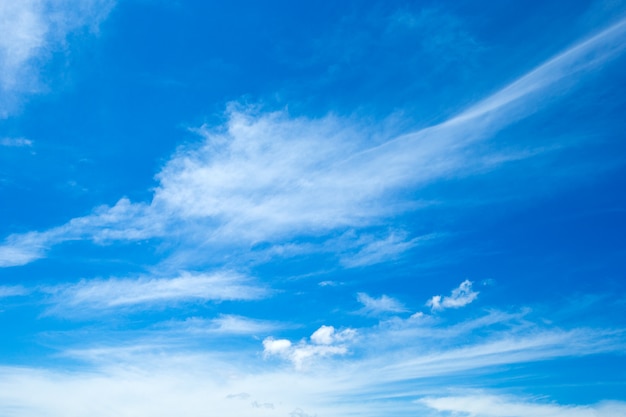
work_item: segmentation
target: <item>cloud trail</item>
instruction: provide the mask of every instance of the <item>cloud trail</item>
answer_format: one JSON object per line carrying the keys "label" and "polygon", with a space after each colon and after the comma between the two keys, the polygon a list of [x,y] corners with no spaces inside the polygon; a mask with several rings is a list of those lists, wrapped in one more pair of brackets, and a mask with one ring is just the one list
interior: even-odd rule
{"label": "cloud trail", "polygon": [[[624,50],[626,43],[626,19],[575,45],[545,62],[510,84],[456,116],[440,124],[380,142],[378,138],[385,135],[379,128],[329,116],[318,119],[292,118],[283,112],[266,113],[231,106],[228,112],[228,121],[222,130],[202,128],[197,131],[206,140],[197,147],[185,148],[176,153],[157,175],[158,183],[151,204],[134,203],[122,198],[115,206],[98,208],[93,214],[73,219],[65,225],[42,232],[8,236],[0,248],[0,266],[22,265],[43,257],[51,246],[72,239],[91,240],[96,242],[184,236],[187,252],[194,253],[189,247],[246,248],[261,242],[277,243],[296,236],[324,236],[337,231],[382,225],[387,217],[418,209],[424,203],[399,191],[416,188],[449,178],[497,168],[507,159],[490,157],[492,151],[474,145],[487,139],[506,126],[537,111],[546,101],[571,89],[590,72],[600,69]],[[345,265],[374,263],[388,253],[396,255],[416,244],[410,236],[400,239],[401,233],[388,238],[386,244],[372,245],[363,247],[352,262],[349,258],[342,260]],[[361,246],[356,238],[354,245]]]}
{"label": "cloud trail", "polygon": [[184,302],[222,301],[229,300],[252,300],[266,297],[269,293],[266,289],[252,285],[249,278],[233,273],[196,274],[183,271],[177,278],[152,278],[96,280],[82,281],[76,284],[53,287],[47,290],[53,294],[54,307],[49,312],[59,314],[77,309],[95,314],[101,313],[113,309],[136,309],[147,308],[155,305],[172,304]]}

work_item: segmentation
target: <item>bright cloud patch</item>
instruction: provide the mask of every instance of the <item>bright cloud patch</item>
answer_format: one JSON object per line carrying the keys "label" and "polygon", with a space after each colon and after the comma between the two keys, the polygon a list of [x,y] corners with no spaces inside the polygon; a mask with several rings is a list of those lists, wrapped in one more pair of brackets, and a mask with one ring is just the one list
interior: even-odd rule
{"label": "bright cloud patch", "polygon": [[353,340],[356,336],[356,331],[352,329],[347,329],[337,332],[333,326],[322,326],[310,336],[311,344],[304,340],[295,345],[286,339],[276,339],[269,337],[263,341],[264,353],[266,357],[273,356],[279,356],[292,362],[297,370],[305,367],[316,358],[329,357],[339,355],[344,355],[348,353],[347,343]]}
{"label": "bright cloud patch", "polygon": [[479,293],[472,290],[472,282],[468,280],[462,282],[459,287],[453,290],[450,296],[445,296],[437,295],[432,297],[426,304],[434,311],[439,311],[450,308],[459,308],[471,303],[476,299]]}

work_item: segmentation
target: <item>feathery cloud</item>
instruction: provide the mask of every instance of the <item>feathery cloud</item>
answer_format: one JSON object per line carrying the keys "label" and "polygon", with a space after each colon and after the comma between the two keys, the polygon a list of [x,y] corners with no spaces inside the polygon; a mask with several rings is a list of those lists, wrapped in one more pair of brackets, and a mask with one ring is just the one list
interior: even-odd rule
{"label": "feathery cloud", "polygon": [[[545,99],[565,92],[587,73],[600,67],[626,49],[626,19],[577,44],[539,66],[504,88],[443,123],[382,141],[384,129],[330,116],[317,119],[291,118],[284,112],[261,113],[253,109],[229,108],[227,125],[215,130],[204,127],[196,130],[205,140],[199,147],[182,149],[174,155],[157,176],[159,183],[150,204],[133,203],[123,198],[114,207],[100,207],[91,215],[74,219],[62,226],[40,233],[9,236],[0,248],[0,266],[21,265],[42,257],[50,246],[72,239],[103,240],[129,240],[183,234],[187,242],[186,249],[208,245],[216,250],[227,247],[249,248],[253,243],[268,242],[274,244],[298,236],[323,236],[333,231],[377,225],[385,218],[419,208],[420,202],[397,192],[422,186],[452,177],[495,168],[505,162],[506,158],[490,158],[488,149],[472,146],[485,140],[506,126],[536,111]],[[403,241],[390,237],[385,250],[395,255],[416,243],[411,239]],[[377,256],[374,245],[365,247],[354,262],[374,262]]]}
{"label": "feathery cloud", "polygon": [[626,403],[608,401],[597,404],[582,406],[572,406],[549,403],[542,403],[535,401],[530,401],[513,397],[492,395],[483,393],[479,393],[472,395],[452,396],[439,398],[431,397],[420,399],[419,402],[442,413],[462,413],[477,417],[524,417],[528,416],[545,417],[626,417]]}
{"label": "feathery cloud", "polygon": [[0,39],[0,119],[8,117],[15,109],[25,95],[40,92],[43,88],[39,75],[41,69],[51,56],[52,52],[63,48],[69,34],[86,27],[95,30],[100,22],[108,15],[114,4],[114,0],[65,0],[61,1],[47,0],[23,0],[19,1],[0,1],[0,25],[3,29],[3,35]]}
{"label": "feathery cloud", "polygon": [[407,308],[402,303],[395,299],[386,295],[383,295],[379,298],[372,297],[365,293],[361,292],[357,294],[357,299],[364,307],[359,311],[365,314],[371,314],[375,315],[387,313],[393,313],[408,312]]}
{"label": "feathery cloud", "polygon": [[113,279],[103,280],[85,280],[76,284],[54,287],[49,289],[53,296],[54,305],[50,312],[58,314],[68,310],[79,309],[96,313],[114,309],[130,308],[135,309],[144,309],[156,305],[166,305],[184,302],[195,302],[234,300],[250,300],[262,298],[268,295],[268,290],[250,284],[250,279],[241,275],[232,273],[219,273],[207,274],[183,272],[176,278],[166,278]]}

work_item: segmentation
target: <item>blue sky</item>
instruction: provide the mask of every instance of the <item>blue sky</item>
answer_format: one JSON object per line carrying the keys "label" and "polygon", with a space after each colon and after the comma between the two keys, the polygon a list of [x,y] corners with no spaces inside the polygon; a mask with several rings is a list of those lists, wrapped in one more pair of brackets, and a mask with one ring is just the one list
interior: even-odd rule
{"label": "blue sky", "polygon": [[0,416],[41,416],[386,416],[559,417],[626,416],[626,141],[626,1],[454,1],[234,2],[118,0],[0,0],[0,349]]}

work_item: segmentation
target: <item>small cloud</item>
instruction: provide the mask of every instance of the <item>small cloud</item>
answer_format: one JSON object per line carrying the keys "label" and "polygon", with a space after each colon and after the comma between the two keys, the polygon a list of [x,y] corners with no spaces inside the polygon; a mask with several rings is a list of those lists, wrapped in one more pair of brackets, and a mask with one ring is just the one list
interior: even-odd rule
{"label": "small cloud", "polygon": [[258,408],[273,409],[275,408],[273,403],[260,403],[257,401],[253,401],[251,404],[253,408]]}
{"label": "small cloud", "polygon": [[361,292],[357,294],[357,300],[364,306],[360,311],[361,313],[377,315],[377,314],[390,313],[399,313],[408,311],[404,305],[397,300],[384,294],[379,298],[372,297],[365,293]]}
{"label": "small cloud", "polygon": [[15,286],[0,286],[0,298],[4,298],[9,297],[26,295],[30,293],[30,291],[26,288],[22,286],[17,285]]}
{"label": "small cloud", "polygon": [[335,281],[331,281],[329,280],[327,281],[323,281],[318,283],[319,286],[324,287],[335,287],[340,285],[342,284]]}
{"label": "small cloud", "polygon": [[25,138],[10,138],[6,137],[1,139],[0,140],[0,146],[11,147],[32,147],[33,141]]}
{"label": "small cloud", "polygon": [[302,409],[298,408],[288,414],[291,417],[316,417],[316,415],[313,415],[305,413]]}
{"label": "small cloud", "polygon": [[310,336],[311,344],[304,340],[295,345],[286,339],[275,339],[271,337],[266,338],[263,342],[265,357],[276,356],[281,357],[292,362],[296,369],[302,369],[307,363],[316,358],[340,355],[344,355],[348,353],[348,349],[345,343],[353,340],[356,336],[356,331],[353,329],[347,329],[337,332],[333,326],[322,326]]}
{"label": "small cloud", "polygon": [[501,396],[478,392],[472,395],[441,397],[426,397],[417,401],[441,413],[456,415],[468,415],[486,417],[497,417],[505,415],[512,417],[537,416],[566,417],[611,416],[617,417],[626,415],[626,404],[621,402],[605,402],[583,406],[577,405],[563,405],[556,403],[542,403],[526,399],[507,396]]}
{"label": "small cloud", "polygon": [[229,399],[239,399],[243,400],[247,399],[251,397],[251,395],[245,392],[241,392],[243,393],[231,394],[227,395],[226,398]]}
{"label": "small cloud", "polygon": [[191,317],[181,321],[177,320],[168,322],[164,326],[170,330],[192,334],[231,335],[257,335],[274,331],[285,326],[277,322],[255,319],[242,316],[222,314],[215,318],[211,319],[207,319],[196,317]]}
{"label": "small cloud", "polygon": [[477,298],[479,292],[475,291],[472,291],[472,281],[466,280],[452,291],[450,296],[443,297],[440,295],[433,296],[426,304],[428,306],[434,311],[439,311],[450,308],[459,308],[471,303]]}
{"label": "small cloud", "polygon": [[356,331],[352,329],[346,329],[340,332],[336,332],[334,326],[327,326],[323,325],[311,335],[310,339],[314,344],[323,345],[330,345],[334,343],[346,341],[353,339],[356,335]]}
{"label": "small cloud", "polygon": [[288,352],[292,345],[290,341],[286,339],[276,339],[269,337],[263,340],[264,352],[265,356],[278,355],[282,355]]}

